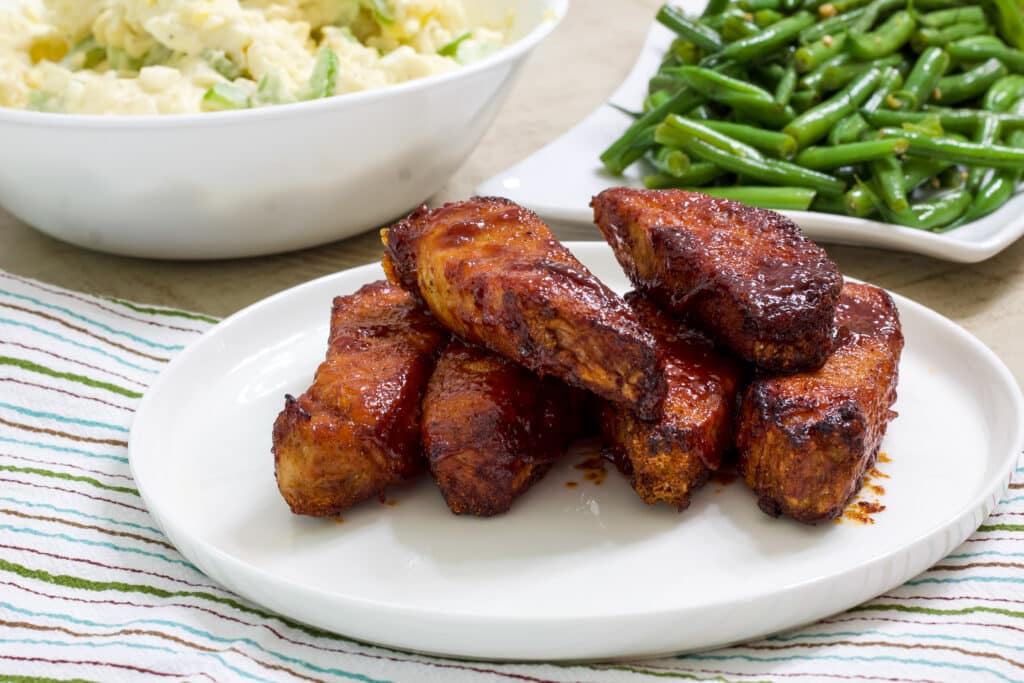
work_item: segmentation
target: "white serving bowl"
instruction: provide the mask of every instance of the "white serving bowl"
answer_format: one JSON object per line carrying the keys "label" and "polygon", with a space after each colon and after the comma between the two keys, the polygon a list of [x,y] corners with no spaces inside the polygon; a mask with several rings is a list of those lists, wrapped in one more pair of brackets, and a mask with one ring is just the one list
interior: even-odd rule
{"label": "white serving bowl", "polygon": [[97,250],[131,256],[179,259],[206,259],[254,256],[318,245],[378,227],[404,214],[439,190],[474,148],[495,117],[523,60],[567,12],[568,0],[464,0],[474,23],[501,23],[511,10],[515,18],[508,47],[484,60],[447,73],[380,89],[310,102],[233,112],[159,116],[82,116],[0,109],[0,205],[23,221],[56,238]]}

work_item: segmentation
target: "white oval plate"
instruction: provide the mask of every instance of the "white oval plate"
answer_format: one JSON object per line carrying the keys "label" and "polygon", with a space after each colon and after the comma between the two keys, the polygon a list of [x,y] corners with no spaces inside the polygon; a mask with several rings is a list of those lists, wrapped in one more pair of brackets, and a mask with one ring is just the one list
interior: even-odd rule
{"label": "white oval plate", "polygon": [[[822,618],[860,603],[905,582],[956,548],[985,518],[1005,488],[1023,440],[1024,402],[1011,374],[989,350],[958,326],[916,303],[897,297],[906,336],[895,419],[882,446],[893,461],[879,466],[889,477],[875,525],[832,524],[810,527],[764,515],[744,485],[706,486],[685,513],[644,505],[615,471],[598,487],[573,466],[594,449],[579,448],[501,517],[484,520],[452,516],[429,477],[389,492],[394,508],[371,500],[345,514],[343,523],[292,516],[275,487],[270,430],[286,393],[304,392],[325,352],[331,299],[383,276],[377,264],[331,275],[278,294],[227,319],[176,358],[141,403],[130,436],[131,467],[149,510],[182,553],[222,585],[289,617],[355,638],[405,649],[472,658],[513,659],[564,659],[633,657],[704,648],[746,640]],[[625,291],[629,285],[605,243],[568,243],[577,256],[616,291]]]}
{"label": "white oval plate", "polygon": [[[637,110],[646,95],[649,77],[655,73],[675,34],[655,22],[650,30],[637,62],[608,104],[602,106],[565,134],[527,158],[484,182],[477,189],[478,194],[504,196],[526,206],[548,219],[584,223],[593,222],[589,204],[592,197],[608,187],[623,185],[643,187],[641,164],[635,164],[620,178],[605,173],[597,156],[631,124],[631,119],[613,105],[629,110]],[[1024,194],[1018,194],[997,211],[984,218],[946,233],[933,233],[875,221],[824,213],[801,211],[783,211],[815,240],[912,252],[952,261],[972,263],[984,260],[1005,249],[1024,234]],[[691,0],[682,4],[689,14],[699,14],[705,3]]]}

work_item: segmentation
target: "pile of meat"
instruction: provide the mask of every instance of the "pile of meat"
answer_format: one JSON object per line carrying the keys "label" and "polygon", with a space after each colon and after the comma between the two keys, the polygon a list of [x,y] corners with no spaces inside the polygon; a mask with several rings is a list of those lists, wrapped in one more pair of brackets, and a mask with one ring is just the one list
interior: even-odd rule
{"label": "pile of meat", "polygon": [[615,188],[593,198],[595,220],[636,289],[621,298],[588,271],[532,212],[501,198],[476,198],[430,210],[422,208],[383,232],[387,278],[334,301],[328,353],[307,393],[288,398],[274,426],[275,470],[279,489],[294,513],[329,517],[429,469],[453,513],[487,516],[503,512],[591,425],[599,425],[606,450],[644,501],[686,508],[696,490],[718,469],[735,467],[768,513],[811,523],[839,516],[874,462],[895,402],[898,365],[903,343],[897,310],[890,296],[876,287],[844,282],[835,264],[790,221],[779,214],[696,193]]}

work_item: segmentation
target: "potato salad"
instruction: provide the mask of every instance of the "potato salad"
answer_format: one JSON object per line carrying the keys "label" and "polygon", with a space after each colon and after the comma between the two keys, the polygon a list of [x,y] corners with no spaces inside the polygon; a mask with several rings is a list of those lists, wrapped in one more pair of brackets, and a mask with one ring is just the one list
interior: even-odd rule
{"label": "potato salad", "polygon": [[461,0],[20,0],[14,9],[4,10],[0,1],[0,107],[78,114],[153,115],[249,108],[309,100],[381,87],[452,70],[499,50],[504,42],[503,26],[472,26]]}

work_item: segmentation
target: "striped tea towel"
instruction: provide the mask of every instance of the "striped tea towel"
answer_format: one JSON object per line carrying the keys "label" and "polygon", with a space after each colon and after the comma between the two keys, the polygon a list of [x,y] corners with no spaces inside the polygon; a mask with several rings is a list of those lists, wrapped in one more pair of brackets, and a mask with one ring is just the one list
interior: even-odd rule
{"label": "striped tea towel", "polygon": [[169,359],[217,321],[205,316],[74,293],[0,272],[0,681],[67,680],[118,681],[150,680],[225,681],[635,681],[673,679],[696,681],[1024,681],[1024,467],[1019,467],[1008,495],[983,527],[940,565],[881,598],[803,630],[713,652],[625,664],[532,665],[476,663],[431,658],[362,644],[305,627],[270,613],[218,587],[177,553],[147,514],[129,473],[126,442],[135,406]]}

